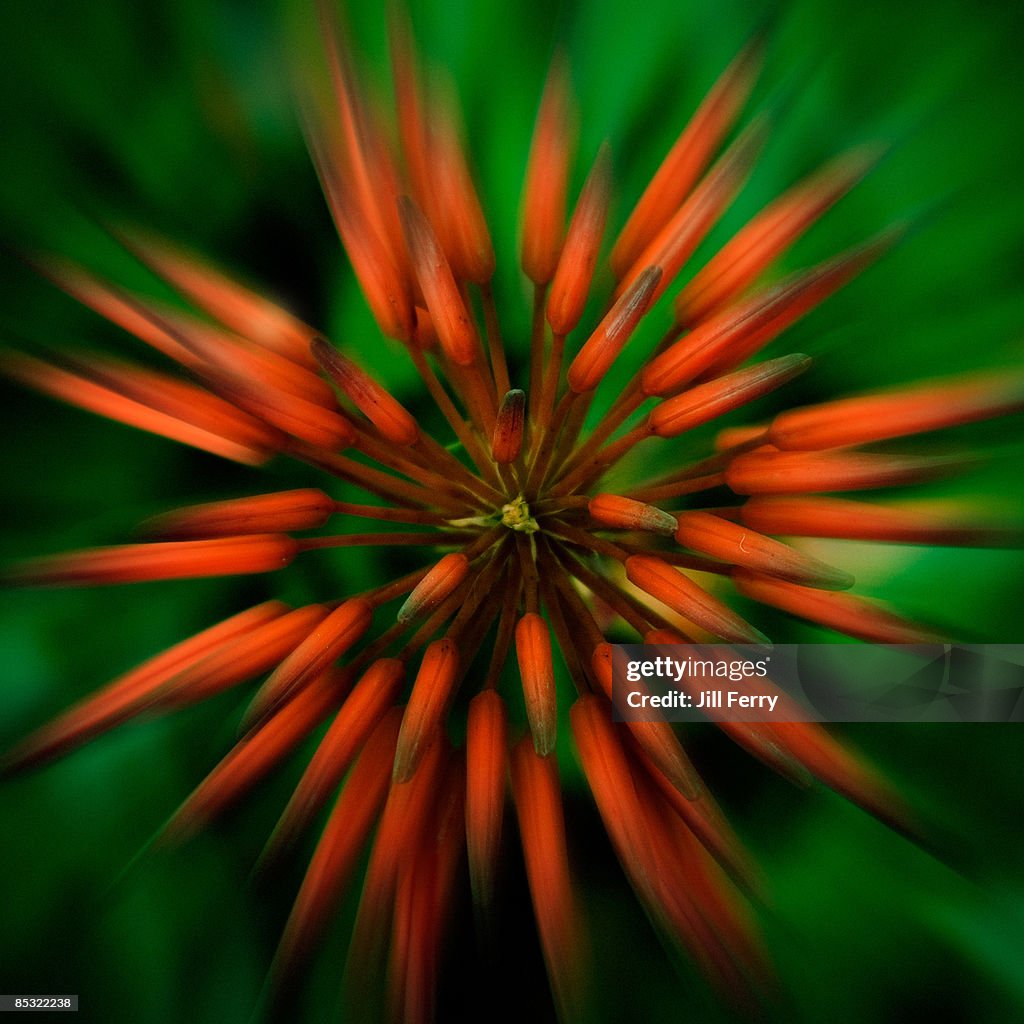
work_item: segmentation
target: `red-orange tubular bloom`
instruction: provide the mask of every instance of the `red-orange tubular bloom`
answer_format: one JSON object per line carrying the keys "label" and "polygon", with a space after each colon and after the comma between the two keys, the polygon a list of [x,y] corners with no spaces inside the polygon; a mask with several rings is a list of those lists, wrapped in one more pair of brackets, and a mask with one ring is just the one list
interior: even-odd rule
{"label": "red-orange tubular bloom", "polygon": [[[295,851],[320,814],[327,816],[271,971],[271,1015],[286,1015],[291,986],[367,852],[344,982],[351,1020],[376,1020],[376,1008],[410,1024],[430,1021],[448,913],[456,901],[463,846],[479,925],[500,932],[499,863],[513,845],[502,829],[508,776],[544,961],[564,1020],[583,1016],[587,942],[573,884],[556,758],[572,757],[556,712],[569,686],[578,696],[570,717],[579,759],[614,849],[655,926],[754,1018],[756,993],[769,987],[767,957],[741,890],[758,900],[759,875],[668,722],[613,722],[610,638],[686,644],[694,639],[763,644],[769,638],[729,606],[731,593],[845,636],[892,644],[932,640],[934,631],[856,593],[854,577],[775,537],[827,537],[902,543],[1018,545],[1021,529],[961,510],[843,500],[826,493],[903,486],[954,472],[970,459],[931,436],[902,451],[898,440],[1020,410],[1024,396],[1019,372],[970,376],[787,410],[781,396],[745,422],[741,415],[808,368],[806,355],[759,352],[885,253],[900,233],[895,230],[780,280],[780,256],[868,168],[872,149],[843,156],[765,207],[694,274],[686,265],[752,172],[769,121],[736,126],[761,64],[756,41],[725,69],[621,227],[607,268],[599,256],[612,196],[609,148],[602,146],[565,228],[574,135],[566,63],[553,64],[536,121],[523,199],[522,267],[533,286],[530,340],[504,328],[496,296],[516,293],[513,280],[491,285],[497,264],[453,94],[418,54],[407,21],[391,11],[397,126],[388,122],[326,0],[318,4],[330,89],[302,80],[304,130],[331,214],[383,340],[360,351],[409,362],[424,389],[401,404],[381,381],[374,364],[181,246],[135,230],[111,232],[183,299],[178,306],[156,301],[52,256],[31,260],[48,280],[145,346],[153,368],[92,353],[0,356],[0,373],[81,408],[246,466],[292,458],[308,473],[284,490],[183,507],[142,523],[147,542],[44,557],[8,569],[8,582],[43,585],[107,584],[273,572],[303,555],[298,593],[315,588],[315,601],[298,608],[270,600],[231,615],[136,666],[33,733],[0,762],[3,773],[45,762],[130,719],[177,710],[236,686],[248,688],[237,741],[173,817],[164,838],[182,840],[216,818],[303,744],[313,750],[259,863],[264,872]],[[884,820],[906,829],[909,816],[876,770],[814,723],[721,722],[722,731],[773,770],[801,785],[818,779]],[[387,558],[345,566],[354,546],[387,548]],[[689,283],[658,309],[656,303],[683,268]]]}

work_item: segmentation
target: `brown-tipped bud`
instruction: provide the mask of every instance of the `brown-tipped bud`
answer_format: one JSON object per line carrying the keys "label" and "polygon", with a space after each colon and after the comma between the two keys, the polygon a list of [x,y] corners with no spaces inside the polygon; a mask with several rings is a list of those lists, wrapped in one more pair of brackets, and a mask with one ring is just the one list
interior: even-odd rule
{"label": "brown-tipped bud", "polygon": [[375,380],[321,338],[315,338],[311,344],[311,350],[319,365],[353,403],[374,425],[385,439],[397,445],[410,445],[419,438],[419,430],[415,421],[402,405]]}
{"label": "brown-tipped bud", "polygon": [[394,782],[403,783],[414,775],[424,752],[437,736],[458,679],[460,664],[459,652],[453,640],[446,637],[431,643],[426,649],[412,689],[403,719],[394,764]]}
{"label": "brown-tipped bud", "polygon": [[244,534],[286,532],[316,528],[325,524],[334,511],[334,501],[319,489],[307,488],[185,507],[156,516],[143,523],[142,528],[149,535],[172,539],[226,536]]}
{"label": "brown-tipped bud", "polygon": [[[0,373],[74,406],[177,442],[245,464],[260,465],[268,460],[277,443],[276,432],[228,403],[184,382],[174,382],[188,391],[195,402],[189,404],[185,419],[143,403],[141,393],[139,399],[130,398],[113,388],[24,355],[7,353],[0,362]],[[182,391],[175,391],[175,397],[181,397]]]}
{"label": "brown-tipped bud", "polygon": [[495,690],[486,690],[474,697],[469,706],[466,745],[466,839],[470,879],[474,902],[483,909],[490,906],[502,831],[507,765],[507,714],[504,702]]}
{"label": "brown-tipped bud", "polygon": [[716,636],[736,643],[765,644],[770,642],[767,637],[744,620],[677,569],[655,556],[633,555],[624,560],[629,581],[692,622]]}
{"label": "brown-tipped bud", "polygon": [[281,663],[257,693],[246,713],[246,723],[250,724],[264,719],[319,675],[338,658],[358,642],[369,628],[372,621],[373,606],[363,598],[352,598],[331,612]]}
{"label": "brown-tipped bud", "polygon": [[376,728],[363,749],[324,827],[284,930],[274,961],[272,976],[279,979],[299,964],[310,951],[331,918],[387,797],[391,766],[400,720],[400,710],[395,708]]}
{"label": "brown-tipped bud", "polygon": [[229,807],[262,778],[316,728],[334,706],[342,700],[345,692],[344,677],[330,669],[286,705],[257,731],[240,741],[193,792],[170,821],[166,830],[167,840],[181,841],[191,836]]}
{"label": "brown-tipped bud", "polygon": [[14,567],[8,575],[9,582],[22,585],[56,585],[69,586],[131,583],[158,580],[237,575],[274,571],[288,565],[298,550],[296,542],[290,537],[270,533],[221,539],[128,545],[80,551],[28,560]]}
{"label": "brown-tipped bud", "polygon": [[959,380],[939,381],[886,392],[853,397],[789,411],[778,416],[771,425],[768,440],[779,448],[809,450],[857,445],[950,427],[1003,415],[1024,409],[1024,373],[1004,372]]}
{"label": "brown-tipped bud", "polygon": [[[389,658],[375,661],[354,686],[313,755],[278,823],[270,846],[275,854],[290,846],[328,799],[351,765],[359,750],[378,726],[398,697],[405,674],[403,662]],[[399,716],[395,724],[395,740],[397,736]],[[386,774],[390,779],[390,762]],[[393,762],[394,750],[392,745],[391,758]]]}
{"label": "brown-tipped bud", "polygon": [[522,266],[524,273],[537,285],[547,284],[554,276],[563,242],[568,174],[574,144],[569,77],[566,61],[556,57],[549,72],[536,123],[530,150],[523,201]]}
{"label": "brown-tipped bud", "polygon": [[265,624],[281,617],[288,611],[287,606],[277,601],[269,601],[235,615],[169,648],[116,679],[35,732],[0,760],[0,771],[7,773],[54,758],[71,750],[149,707],[154,694],[160,691],[168,681],[190,666],[202,661],[210,654],[255,631]]}
{"label": "brown-tipped bud", "polygon": [[970,509],[944,503],[938,507],[930,503],[911,507],[880,506],[875,503],[820,497],[760,496],[749,499],[740,509],[741,521],[752,528],[770,534],[932,545],[1013,547],[1021,544],[1023,532],[1019,529],[970,521]]}
{"label": "brown-tipped bud", "polygon": [[645,267],[655,265],[662,267],[663,275],[654,297],[655,302],[676,276],[704,238],[731,203],[752,169],[767,133],[767,124],[763,117],[750,124],[709,172],[689,197],[641,253],[632,266],[623,276],[615,292],[616,297],[628,288]]}
{"label": "brown-tipped bud", "polygon": [[618,356],[652,303],[652,299],[662,275],[660,267],[650,265],[619,298],[583,346],[569,367],[567,377],[570,388],[577,393],[584,393],[595,389]]}
{"label": "brown-tipped bud", "polygon": [[479,352],[479,339],[447,260],[433,229],[423,214],[409,198],[402,196],[399,201],[400,217],[414,268],[443,351],[456,365],[467,366],[473,364]]}
{"label": "brown-tipped bud", "polygon": [[526,408],[526,395],[521,389],[514,389],[506,393],[497,415],[491,443],[492,456],[498,464],[508,464],[514,462],[520,455],[524,439]]}
{"label": "brown-tipped bud", "polygon": [[662,226],[679,207],[713,157],[746,101],[761,63],[762,46],[755,42],[743,50],[724,71],[667,155],[634,209],[613,248],[611,262],[616,276],[621,278],[634,263]]}
{"label": "brown-tipped bud", "polygon": [[878,160],[884,148],[877,145],[866,145],[836,158],[807,179],[788,191],[758,214],[723,247],[681,292],[676,301],[676,313],[679,323],[695,324],[726,305],[744,291],[820,217],[864,176]]}
{"label": "brown-tipped bud", "polygon": [[583,964],[586,958],[586,940],[570,877],[561,794],[556,760],[552,756],[540,757],[529,739],[524,737],[511,751],[510,772],[528,882],[547,970],[562,1020],[578,1020]]}
{"label": "brown-tipped bud", "polygon": [[764,362],[694,387],[673,398],[664,400],[650,414],[649,422],[653,432],[662,437],[673,437],[706,423],[768,394],[803,373],[811,365],[811,358],[805,354],[798,353]]}
{"label": "brown-tipped bud", "polygon": [[846,589],[854,584],[853,576],[752,530],[747,526],[742,526],[706,512],[691,511],[680,513],[675,538],[679,544],[694,551],[712,556],[730,564],[806,585],[828,589]]}
{"label": "brown-tipped bud", "polygon": [[467,577],[471,560],[462,552],[454,552],[445,555],[430,569],[409,595],[397,614],[397,620],[401,623],[409,622],[421,615],[433,610],[457,588]]}
{"label": "brown-tipped bud", "polygon": [[888,611],[868,600],[851,594],[818,590],[743,570],[735,570],[733,579],[739,592],[752,600],[777,608],[849,636],[872,643],[887,644],[917,644],[942,642],[936,634]]}
{"label": "brown-tipped bud", "polygon": [[957,456],[921,456],[878,454],[843,451],[809,452],[780,452],[776,450],[759,450],[736,457],[725,470],[725,481],[736,494],[791,494],[872,489],[921,482],[954,472],[965,464],[965,460]]}
{"label": "brown-tipped bud", "polygon": [[539,755],[544,756],[554,750],[557,734],[557,703],[550,632],[543,618],[535,612],[528,612],[518,622],[515,633],[516,650],[526,710],[534,745]]}
{"label": "brown-tipped bud", "polygon": [[553,281],[546,311],[548,322],[556,335],[567,335],[575,328],[583,314],[604,232],[608,208],[611,184],[611,161],[608,147],[606,143],[601,146],[593,167],[584,185],[569,227]]}
{"label": "brown-tipped bud", "polygon": [[674,516],[652,505],[621,496],[610,494],[600,494],[589,500],[588,507],[592,519],[598,524],[616,529],[648,531],[670,536],[676,529],[677,524]]}

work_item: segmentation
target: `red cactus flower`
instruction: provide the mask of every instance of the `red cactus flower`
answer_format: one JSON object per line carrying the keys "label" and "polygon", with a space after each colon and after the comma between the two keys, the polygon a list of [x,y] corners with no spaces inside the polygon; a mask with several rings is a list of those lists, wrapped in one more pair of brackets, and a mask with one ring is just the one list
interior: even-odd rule
{"label": "red cactus flower", "polygon": [[[679,438],[786,385],[811,364],[801,353],[756,362],[758,352],[887,250],[894,232],[771,284],[765,271],[871,167],[876,147],[844,155],[767,206],[680,288],[678,275],[744,184],[768,127],[757,118],[727,146],[758,73],[760,45],[749,46],[722,74],[612,241],[603,316],[585,318],[605,237],[612,174],[608,147],[600,149],[570,216],[567,206],[575,141],[568,65],[556,58],[540,104],[523,197],[522,267],[534,290],[526,379],[518,379],[518,347],[502,338],[490,283],[497,264],[449,93],[424,88],[410,31],[399,17],[392,25],[399,146],[357,77],[353,55],[324,11],[332,103],[305,107],[309,146],[343,245],[382,334],[400,341],[451,433],[434,438],[366,367],[314,329],[179,246],[138,231],[117,231],[124,245],[195,307],[184,315],[52,257],[35,261],[50,280],[181,367],[157,371],[99,356],[4,356],[7,375],[77,406],[248,465],[288,457],[309,464],[309,487],[177,509],[144,524],[151,541],[35,559],[13,567],[8,577],[21,585],[89,585],[277,571],[330,547],[409,545],[423,550],[416,571],[299,609],[274,600],[236,613],[137,666],[29,737],[5,758],[7,772],[46,762],[145,712],[164,712],[258,680],[236,744],[175,814],[164,838],[181,841],[222,813],[322,723],[329,722],[264,853],[264,864],[284,854],[333,800],[270,973],[282,990],[315,944],[369,848],[347,974],[356,990],[386,972],[388,1013],[407,1021],[430,1019],[439,945],[465,845],[473,898],[484,920],[491,914],[509,777],[540,942],[559,1012],[571,1020],[586,1000],[586,931],[568,854],[557,761],[570,731],[600,814],[635,892],[670,943],[683,945],[728,998],[751,1005],[770,984],[770,966],[746,898],[757,893],[757,872],[667,724],[611,722],[609,626],[651,642],[766,641],[729,603],[732,591],[855,638],[912,643],[934,632],[852,592],[854,578],[778,537],[809,536],[943,544],[999,544],[1009,533],[951,514],[821,495],[912,483],[956,470],[960,457],[860,447],[1011,412],[1024,405],[1020,374],[941,381],[784,412],[762,425],[722,430],[716,450],[695,454]],[[888,821],[903,820],[902,802],[864,762],[815,724],[722,723],[731,737],[788,778],[817,778]],[[672,295],[672,326],[592,427],[586,427],[602,383],[665,293]],[[672,472],[649,478],[641,452],[649,445],[678,446]],[[578,696],[568,723],[558,721],[559,657]],[[332,478],[363,489],[378,505],[333,499]],[[526,735],[509,723],[510,702],[525,708]],[[518,665],[521,692],[506,688],[505,663]],[[375,532],[352,532],[350,522],[376,519]],[[447,725],[466,712],[464,743]]]}

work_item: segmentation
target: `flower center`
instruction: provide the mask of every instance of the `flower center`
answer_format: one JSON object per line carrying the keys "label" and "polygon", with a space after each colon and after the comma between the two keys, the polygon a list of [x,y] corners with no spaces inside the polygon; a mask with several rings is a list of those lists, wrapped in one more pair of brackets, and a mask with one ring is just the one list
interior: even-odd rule
{"label": "flower center", "polygon": [[536,520],[532,517],[528,504],[523,496],[519,496],[501,507],[501,524],[514,531],[530,534],[536,533],[540,528]]}

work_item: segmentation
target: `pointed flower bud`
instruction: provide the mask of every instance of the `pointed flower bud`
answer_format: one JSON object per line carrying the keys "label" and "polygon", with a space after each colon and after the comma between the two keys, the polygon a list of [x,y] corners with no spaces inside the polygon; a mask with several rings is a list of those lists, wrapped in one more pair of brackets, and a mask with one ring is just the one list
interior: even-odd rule
{"label": "pointed flower bud", "polygon": [[407,781],[414,775],[425,750],[437,736],[444,715],[458,679],[460,664],[458,650],[453,640],[446,637],[431,643],[426,649],[412,689],[403,719],[394,763],[394,779],[398,784]]}
{"label": "pointed flower bud", "polygon": [[452,552],[442,557],[426,574],[409,595],[397,614],[397,620],[402,623],[406,623],[434,609],[453,592],[467,578],[470,562],[467,556],[461,552]]}
{"label": "pointed flower bud", "polygon": [[497,415],[491,443],[492,456],[497,463],[506,465],[515,461],[520,455],[524,440],[526,408],[526,395],[521,389],[514,389],[506,393]]}
{"label": "pointed flower bud", "polygon": [[598,524],[616,529],[648,531],[670,536],[676,529],[677,524],[674,516],[652,505],[632,499],[612,494],[600,494],[589,500],[588,509],[592,519]]}
{"label": "pointed flower bud", "polygon": [[528,612],[518,622],[515,633],[516,649],[527,715],[533,740],[538,754],[545,756],[554,749],[557,731],[557,706],[552,651],[549,628],[543,618],[535,612]]}
{"label": "pointed flower bud", "polygon": [[190,506],[159,515],[145,522],[142,527],[149,535],[172,539],[225,536],[270,532],[286,532],[316,528],[324,525],[333,513],[334,501],[319,489],[307,488]]}

